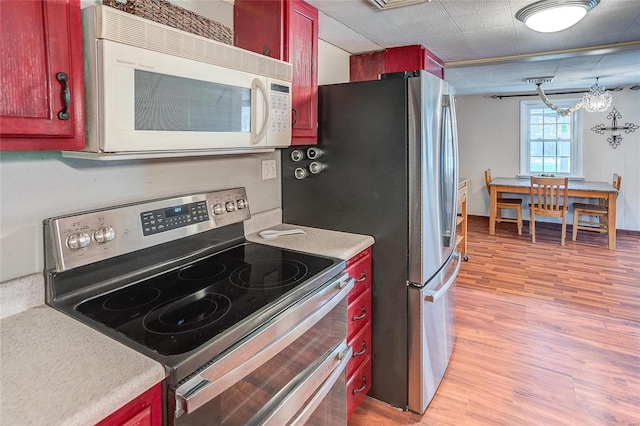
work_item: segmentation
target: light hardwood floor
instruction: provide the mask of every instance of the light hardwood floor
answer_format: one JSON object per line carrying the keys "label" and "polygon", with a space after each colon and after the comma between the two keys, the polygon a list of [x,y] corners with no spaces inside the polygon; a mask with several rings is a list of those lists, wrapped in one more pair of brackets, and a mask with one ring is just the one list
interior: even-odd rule
{"label": "light hardwood floor", "polygon": [[640,237],[639,233],[617,232],[617,251],[607,250],[607,236],[581,231],[576,242],[571,241],[568,225],[566,246],[560,246],[560,226],[536,224],[536,244],[531,244],[526,223],[521,236],[517,236],[516,224],[497,224],[495,236],[488,236],[488,218],[469,217],[469,262],[463,263],[457,282],[457,340],[448,369],[436,395],[424,415],[401,411],[367,397],[350,419],[348,426],[413,424],[428,425],[640,425]]}

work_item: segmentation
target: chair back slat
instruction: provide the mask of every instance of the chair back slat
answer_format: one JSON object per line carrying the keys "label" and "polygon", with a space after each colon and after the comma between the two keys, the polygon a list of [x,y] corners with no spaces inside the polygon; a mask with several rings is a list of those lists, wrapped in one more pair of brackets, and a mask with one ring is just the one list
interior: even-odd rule
{"label": "chair back slat", "polygon": [[545,213],[550,214],[559,213],[566,209],[568,193],[568,178],[532,177],[530,190],[531,202],[532,207],[543,214]]}

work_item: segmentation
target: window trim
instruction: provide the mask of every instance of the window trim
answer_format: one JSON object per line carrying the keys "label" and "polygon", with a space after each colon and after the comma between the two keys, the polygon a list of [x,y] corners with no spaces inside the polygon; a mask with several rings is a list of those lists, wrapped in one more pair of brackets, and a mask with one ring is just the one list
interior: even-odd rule
{"label": "window trim", "polygon": [[[534,172],[529,171],[530,159],[529,132],[530,127],[529,118],[529,110],[534,107],[540,107],[550,109],[540,100],[535,101],[520,101],[520,123],[519,127],[520,137],[519,145],[520,153],[519,176],[524,177],[534,176],[540,173]],[[563,173],[555,172],[554,176],[583,179],[583,127],[582,123],[583,117],[583,111],[580,109],[572,113],[572,123],[574,138],[571,145],[571,151],[576,154],[571,156],[571,173]],[[554,105],[560,108],[567,108],[573,105],[581,99],[579,98],[563,98],[553,100]]]}

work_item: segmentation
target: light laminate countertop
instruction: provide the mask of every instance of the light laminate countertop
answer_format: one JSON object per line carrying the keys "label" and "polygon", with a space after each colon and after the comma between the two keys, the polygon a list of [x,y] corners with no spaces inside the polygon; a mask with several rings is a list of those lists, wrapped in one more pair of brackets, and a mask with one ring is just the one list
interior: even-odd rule
{"label": "light laminate countertop", "polygon": [[286,235],[271,239],[267,239],[260,236],[258,232],[252,233],[246,236],[247,240],[253,242],[277,247],[347,260],[354,256],[368,247],[374,244],[374,238],[367,235],[355,234],[309,227],[287,224],[280,224],[266,228],[272,230],[279,230],[302,229],[306,234],[298,234]]}
{"label": "light laminate countertop", "polygon": [[160,364],[45,304],[7,317],[0,321],[0,420],[3,425],[91,425],[101,420],[165,378],[165,370]]}

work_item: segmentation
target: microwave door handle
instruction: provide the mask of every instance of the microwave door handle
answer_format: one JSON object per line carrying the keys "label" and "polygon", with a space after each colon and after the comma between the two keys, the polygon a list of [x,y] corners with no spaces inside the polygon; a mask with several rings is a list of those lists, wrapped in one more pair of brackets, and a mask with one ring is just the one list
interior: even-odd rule
{"label": "microwave door handle", "polygon": [[[270,112],[269,98],[267,89],[263,81],[257,78],[252,81],[252,90],[256,93],[259,91],[262,95],[264,109],[264,113],[262,127],[258,132],[256,124],[255,130],[255,134],[252,127],[251,144],[255,145],[262,141],[266,134],[268,127]],[[257,107],[252,113],[252,120],[257,123]]]}

